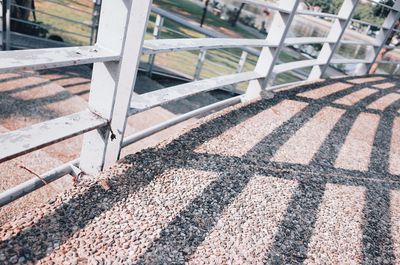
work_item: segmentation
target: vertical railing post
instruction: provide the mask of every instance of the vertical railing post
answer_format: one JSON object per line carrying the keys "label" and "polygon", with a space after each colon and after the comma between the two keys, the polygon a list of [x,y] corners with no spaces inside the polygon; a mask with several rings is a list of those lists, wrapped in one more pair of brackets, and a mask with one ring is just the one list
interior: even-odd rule
{"label": "vertical railing post", "polygon": [[90,41],[90,45],[94,45],[94,44],[96,41],[98,28],[99,24],[99,20],[101,4],[101,0],[93,0],[92,20],[91,29]]}
{"label": "vertical railing post", "polygon": [[199,55],[195,71],[193,80],[194,79],[196,81],[200,79],[201,72],[203,67],[207,52],[207,50],[203,49],[201,49]]}
{"label": "vertical railing post", "polygon": [[257,80],[251,81],[246,92],[246,97],[249,99],[255,98],[259,96],[263,90],[266,90],[273,76],[273,69],[278,59],[280,52],[283,48],[285,39],[295,15],[300,1],[298,0],[280,0],[279,4],[280,10],[275,14],[266,41],[272,47],[264,47],[262,50],[255,68],[255,72],[259,73],[263,77]]}
{"label": "vertical railing post", "polygon": [[3,50],[10,50],[10,45],[11,39],[10,35],[11,29],[11,0],[3,0],[3,23],[2,21],[3,26],[2,31],[3,29],[2,36],[3,46]]}
{"label": "vertical railing post", "polygon": [[80,168],[87,174],[95,174],[114,163],[119,157],[126,124],[127,114],[132,95],[132,91],[136,80],[137,71],[142,53],[142,47],[148,19],[151,8],[152,0],[103,0],[102,4],[97,45],[110,50],[121,55],[119,61],[94,64],[89,102],[89,109],[93,112],[109,121],[109,126],[89,133],[85,134],[82,147]]}
{"label": "vertical railing post", "polygon": [[349,24],[351,22],[352,16],[357,6],[359,0],[344,0],[344,1],[338,13],[338,17],[333,24],[327,37],[328,42],[324,44],[317,58],[319,65],[314,66],[311,71],[308,77],[308,80],[313,80],[320,79],[324,75],[328,68],[332,59]]}
{"label": "vertical railing post", "polygon": [[[154,28],[153,33],[153,39],[159,39],[161,36],[162,29],[164,21],[164,17],[163,17],[159,14],[157,14]],[[155,54],[151,54],[150,56],[149,54],[148,69],[148,74],[150,78],[152,75],[156,55]]]}
{"label": "vertical railing post", "polygon": [[238,66],[236,72],[237,73],[241,73],[243,70],[248,56],[248,52],[244,51],[243,50],[238,64]]}
{"label": "vertical railing post", "polygon": [[396,0],[393,6],[393,10],[392,8],[389,13],[385,19],[379,32],[376,38],[376,42],[377,46],[373,47],[374,49],[373,53],[370,53],[368,58],[371,62],[366,65],[365,70],[364,72],[360,72],[359,74],[367,74],[375,63],[381,51],[384,47],[385,46],[388,39],[392,32],[400,17],[400,0]]}

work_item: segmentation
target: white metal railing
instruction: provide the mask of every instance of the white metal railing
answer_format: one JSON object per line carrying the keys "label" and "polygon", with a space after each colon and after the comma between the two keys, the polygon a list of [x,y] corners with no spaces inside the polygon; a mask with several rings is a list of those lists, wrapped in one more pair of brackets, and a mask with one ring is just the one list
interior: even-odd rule
{"label": "white metal railing", "polygon": [[[42,175],[40,179],[33,179],[0,194],[0,207],[64,175],[96,174],[117,161],[122,148],[154,133],[195,116],[251,99],[257,98],[265,92],[278,88],[271,85],[275,75],[301,68],[312,67],[308,80],[320,79],[331,64],[366,64],[357,74],[367,74],[369,69],[377,60],[378,53],[385,46],[387,40],[400,16],[400,0],[396,1],[380,30],[373,45],[373,53],[365,60],[337,59],[333,57],[340,43],[372,45],[361,41],[341,41],[344,33],[352,19],[352,15],[357,5],[358,0],[345,0],[338,14],[330,15],[305,11],[297,11],[300,0],[281,0],[277,6],[260,0],[246,0],[241,2],[267,7],[276,11],[269,34],[265,40],[247,39],[228,39],[216,33],[211,38],[189,39],[157,39],[163,19],[171,15],[159,9],[153,8],[159,16],[156,21],[156,28],[153,40],[144,40],[149,16],[152,9],[152,0],[103,0],[100,19],[98,39],[95,46],[0,52],[0,73],[23,70],[32,70],[83,64],[94,63],[88,110],[82,112],[52,120],[0,135],[0,162],[5,161],[74,136],[84,133],[84,139],[80,158]],[[195,77],[195,81],[139,95],[133,89],[142,54],[146,54],[154,56],[159,53],[198,49],[200,61],[204,61],[206,52],[211,49],[239,48],[243,50],[236,73],[200,80]],[[249,83],[246,93],[187,113],[133,135],[123,138],[128,116],[190,96],[244,82]],[[327,38],[287,38],[288,32],[295,15],[328,16],[334,21]],[[278,63],[278,58],[285,45],[323,43],[323,48],[317,58],[286,63]],[[242,71],[248,53],[255,51],[259,54],[258,62],[253,71]],[[255,46],[262,51],[253,49]],[[383,60],[379,63],[389,63]]]}

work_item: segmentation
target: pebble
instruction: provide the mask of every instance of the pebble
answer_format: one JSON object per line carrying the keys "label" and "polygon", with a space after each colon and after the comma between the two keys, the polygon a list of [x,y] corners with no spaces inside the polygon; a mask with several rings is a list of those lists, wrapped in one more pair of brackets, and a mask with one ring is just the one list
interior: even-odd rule
{"label": "pebble", "polygon": [[[178,138],[127,157],[98,177],[83,177],[79,184],[73,189],[62,194],[45,208],[40,216],[33,210],[18,221],[7,223],[0,230],[0,263],[20,263],[40,261],[45,264],[112,264],[181,264],[185,262],[195,264],[278,264],[321,264],[336,263],[339,254],[329,237],[338,230],[347,228],[348,223],[338,220],[352,220],[357,213],[350,211],[343,213],[341,204],[332,204],[333,218],[327,221],[335,223],[333,231],[326,230],[327,225],[316,229],[315,224],[323,211],[319,207],[324,199],[326,183],[370,189],[371,172],[344,172],[331,168],[327,160],[308,165],[273,162],[271,150],[277,150],[307,122],[309,113],[302,113],[276,131],[273,138],[259,143],[244,155],[230,156],[217,155],[219,151],[230,149],[242,154],[245,147],[241,141],[233,142],[238,134],[223,134],[227,131],[246,129],[246,135],[251,140],[261,129],[245,120],[284,101],[298,101],[296,94],[306,90],[300,87],[288,92],[278,92],[273,99],[235,106],[202,119],[192,130]],[[362,248],[375,249],[373,227],[357,237],[358,246],[354,246],[348,237],[345,254],[358,256],[357,260],[343,260],[337,264],[373,264],[377,262],[385,264],[395,264],[391,253],[374,252],[364,259],[357,251]],[[391,183],[384,181],[392,176],[386,173],[380,173],[380,182],[373,183],[374,187],[389,190]],[[339,81],[330,81],[310,85],[308,89],[323,87]],[[318,109],[327,108],[326,102],[315,100],[313,106]],[[390,222],[377,218],[373,223],[389,226]],[[354,85],[354,90],[372,86],[368,83]],[[324,239],[311,246],[311,241],[317,235]],[[23,248],[32,250],[29,255],[21,254]],[[256,185],[250,185],[257,177],[262,180]],[[388,203],[384,199],[377,208]],[[385,81],[398,82],[394,78]],[[218,145],[212,140],[218,138]],[[349,233],[350,238],[357,235]]]}

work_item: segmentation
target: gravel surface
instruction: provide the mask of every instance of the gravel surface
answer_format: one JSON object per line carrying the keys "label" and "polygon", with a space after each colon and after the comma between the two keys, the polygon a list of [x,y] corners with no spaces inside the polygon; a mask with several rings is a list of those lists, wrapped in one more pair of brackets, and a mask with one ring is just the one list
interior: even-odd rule
{"label": "gravel surface", "polygon": [[[277,93],[273,99],[266,99],[230,108],[207,117],[178,137],[157,146],[126,157],[111,169],[94,178],[84,177],[76,187],[62,194],[49,203],[32,210],[0,227],[0,264],[32,263],[51,264],[313,264],[400,264],[400,178],[396,164],[400,159],[400,143],[394,138],[400,125],[398,90],[399,79],[376,77],[348,78],[325,81]],[[388,100],[389,95],[395,95],[396,100]]]}

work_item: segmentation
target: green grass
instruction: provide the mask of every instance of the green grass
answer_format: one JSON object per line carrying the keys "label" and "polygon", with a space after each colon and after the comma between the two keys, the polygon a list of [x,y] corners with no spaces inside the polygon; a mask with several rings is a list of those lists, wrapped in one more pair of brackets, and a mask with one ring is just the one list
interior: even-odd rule
{"label": "green grass", "polygon": [[[68,31],[82,35],[87,36],[87,37],[80,36],[73,34],[68,33],[54,29],[49,29],[49,35],[57,35],[63,38],[65,42],[81,45],[88,45],[89,43],[90,32],[91,32],[90,28],[83,25],[79,25],[75,23],[54,17],[38,12],[36,12],[37,21],[40,21],[45,26],[54,27],[59,28],[65,31]],[[66,7],[42,0],[38,1],[35,1],[36,10],[41,11],[85,23],[90,25],[91,23],[92,2],[89,0],[82,0],[80,4],[71,3],[70,1],[64,0],[59,1],[69,6],[88,12],[88,14],[73,10]]]}
{"label": "green grass", "polygon": [[[202,7],[190,1],[186,0],[182,0],[178,1],[174,0],[154,0],[153,3],[158,5],[162,8],[166,10],[171,12],[176,13],[189,19],[196,21],[200,23],[203,11]],[[238,27],[232,27],[228,22],[221,19],[210,12],[207,12],[207,14],[204,25],[227,30],[230,30],[245,38],[255,38],[255,36],[249,32],[245,31]]]}

